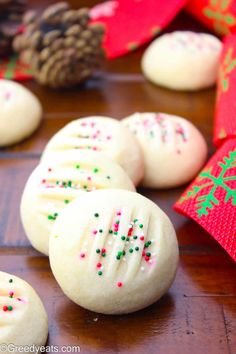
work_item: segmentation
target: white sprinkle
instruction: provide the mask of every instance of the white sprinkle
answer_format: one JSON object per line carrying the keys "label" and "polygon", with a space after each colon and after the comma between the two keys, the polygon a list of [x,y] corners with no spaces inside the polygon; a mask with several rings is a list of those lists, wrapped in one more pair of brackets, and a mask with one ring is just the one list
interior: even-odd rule
{"label": "white sprinkle", "polygon": [[126,258],[123,258],[123,261],[126,261]]}
{"label": "white sprinkle", "polygon": [[108,245],[112,245],[112,241],[108,241]]}
{"label": "white sprinkle", "polygon": [[141,269],[142,272],[146,269],[142,266]]}
{"label": "white sprinkle", "polygon": [[98,321],[98,317],[96,318],[94,318],[93,321],[96,322]]}

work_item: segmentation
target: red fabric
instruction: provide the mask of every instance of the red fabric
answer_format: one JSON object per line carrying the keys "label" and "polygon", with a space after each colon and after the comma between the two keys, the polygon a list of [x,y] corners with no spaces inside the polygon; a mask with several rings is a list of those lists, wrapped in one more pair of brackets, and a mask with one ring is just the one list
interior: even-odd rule
{"label": "red fabric", "polygon": [[236,137],[236,101],[235,97],[236,87],[236,34],[234,35],[230,35],[225,38],[225,43],[221,59],[220,69],[217,86],[217,96],[215,116],[214,139],[215,144],[218,146],[224,141],[228,138]]}
{"label": "red fabric", "polygon": [[16,80],[20,81],[25,80],[32,78],[32,75],[30,71],[30,68],[24,64],[20,63],[17,57],[15,56],[11,56],[13,57],[2,59],[0,61],[0,79],[9,79]]}
{"label": "red fabric", "polygon": [[174,207],[176,211],[192,218],[213,236],[230,255],[236,262],[236,139],[228,139],[210,160],[204,169],[188,188]]}
{"label": "red fabric", "polygon": [[169,24],[176,15],[184,6],[188,0],[110,0],[96,6],[89,12],[93,22],[103,23],[105,30],[105,35],[103,45],[108,58],[113,58],[127,53],[145,43],[149,41],[162,29]]}
{"label": "red fabric", "polygon": [[236,0],[190,0],[187,5],[186,10],[207,26],[210,29],[221,35],[225,35],[227,34],[236,32]]}

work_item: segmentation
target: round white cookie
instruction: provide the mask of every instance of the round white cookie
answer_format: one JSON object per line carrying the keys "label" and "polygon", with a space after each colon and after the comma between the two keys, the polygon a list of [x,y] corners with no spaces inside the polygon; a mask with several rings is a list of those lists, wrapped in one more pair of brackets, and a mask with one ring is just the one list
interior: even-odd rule
{"label": "round white cookie", "polygon": [[167,188],[179,186],[191,180],[199,171],[205,162],[207,155],[207,145],[202,135],[194,125],[185,119],[177,116],[161,113],[136,113],[123,120],[123,124],[131,130],[137,138],[143,152],[145,168],[145,174],[142,183],[143,186],[153,188]]}
{"label": "round white cookie", "polygon": [[78,197],[86,191],[89,192],[98,189],[115,188],[122,189],[135,190],[133,183],[123,169],[114,161],[106,157],[105,159],[94,151],[71,151],[63,152],[53,161],[49,165],[46,161],[37,166],[27,181],[22,197],[21,204],[21,217],[25,232],[30,241],[35,248],[44,254],[48,254],[49,235],[54,222],[61,211],[69,202]]}
{"label": "round white cookie", "polygon": [[219,66],[219,61],[222,48],[222,44],[220,40],[211,34],[200,33],[196,33],[189,31],[177,31],[171,33],[165,34],[153,41],[144,53],[141,64],[144,75],[151,81],[156,84],[172,89],[181,90],[196,90],[206,88],[211,86],[216,82]]}
{"label": "round white cookie", "polygon": [[139,146],[137,141],[127,129],[121,125],[119,121],[108,117],[94,116],[75,120],[68,124],[55,135],[54,135],[45,148],[42,158],[44,161],[52,158],[65,150],[81,150],[85,151],[90,150],[101,153],[111,158],[121,165],[133,181],[136,186],[139,183],[143,176],[143,161]]}
{"label": "round white cookie", "polygon": [[[0,344],[5,344],[7,345],[12,344],[16,346],[29,346],[33,345],[37,346],[41,346],[45,344],[48,336],[48,321],[45,309],[39,297],[32,287],[25,281],[15,276],[4,272],[0,272]],[[7,350],[1,352],[5,354],[13,351],[5,349]]]}
{"label": "round white cookie", "polygon": [[42,107],[39,101],[35,95],[23,86],[13,81],[0,79],[0,146],[5,146],[17,143],[31,135],[36,129],[38,127],[42,117]]}
{"label": "round white cookie", "polygon": [[50,238],[49,254],[51,267],[55,277],[65,294],[76,303],[85,308],[97,312],[107,314],[120,314],[133,312],[143,308],[155,302],[168,290],[174,280],[178,261],[178,247],[174,229],[168,217],[156,204],[139,194],[133,192],[121,190],[100,190],[85,195],[74,201],[64,209],[55,223]]}

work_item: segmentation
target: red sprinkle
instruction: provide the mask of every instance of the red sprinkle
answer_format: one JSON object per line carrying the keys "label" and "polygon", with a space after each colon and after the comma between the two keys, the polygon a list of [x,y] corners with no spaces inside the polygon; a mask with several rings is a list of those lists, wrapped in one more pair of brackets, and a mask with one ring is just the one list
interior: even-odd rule
{"label": "red sprinkle", "polygon": [[40,182],[45,183],[46,183],[46,180],[44,179]]}
{"label": "red sprinkle", "polygon": [[95,236],[97,234],[97,230],[93,230],[92,234],[93,233]]}
{"label": "red sprinkle", "polygon": [[142,241],[144,241],[144,236],[141,236],[140,239]]}
{"label": "red sprinkle", "polygon": [[100,263],[101,262],[97,263],[97,268],[99,268],[103,265]]}
{"label": "red sprinkle", "polygon": [[51,172],[53,170],[50,168],[48,168],[48,172]]}
{"label": "red sprinkle", "polygon": [[143,251],[142,254],[143,258],[146,254],[145,251]]}
{"label": "red sprinkle", "polygon": [[149,261],[150,257],[146,256],[145,257],[145,261]]}
{"label": "red sprinkle", "polygon": [[9,296],[13,296],[14,294],[13,290],[12,292],[11,290],[9,293]]}
{"label": "red sprinkle", "polygon": [[80,256],[82,258],[86,257],[85,256],[85,253],[81,253]]}
{"label": "red sprinkle", "polygon": [[121,282],[117,282],[117,286],[120,287],[124,286],[123,285],[123,283]]}
{"label": "red sprinkle", "polygon": [[130,228],[128,231],[128,236],[131,236],[133,231],[133,228]]}
{"label": "red sprinkle", "polygon": [[8,307],[7,306],[3,306],[3,310],[4,312],[8,311]]}
{"label": "red sprinkle", "polygon": [[101,253],[106,253],[106,249],[104,248],[102,248]]}
{"label": "red sprinkle", "polygon": [[119,210],[117,213],[117,216],[120,216],[121,214],[121,212]]}

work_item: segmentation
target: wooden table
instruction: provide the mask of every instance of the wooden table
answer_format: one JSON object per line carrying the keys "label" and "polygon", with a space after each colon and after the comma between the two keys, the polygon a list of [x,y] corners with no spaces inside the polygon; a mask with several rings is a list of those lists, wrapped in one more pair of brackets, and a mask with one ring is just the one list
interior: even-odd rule
{"label": "wooden table", "polygon": [[[208,142],[210,154],[214,151],[211,143],[215,94],[215,89],[206,90],[195,93],[183,93],[171,91],[154,86],[145,80],[140,71],[140,61],[142,49],[127,56],[105,63],[101,71],[82,88],[59,92],[41,87],[34,82],[29,81],[25,85],[35,93],[42,102],[45,114],[43,124],[34,136],[19,145],[0,151],[0,269],[18,275],[33,284],[43,300],[49,315],[49,345],[80,345],[82,353],[189,354],[236,354],[236,271],[235,264],[222,248],[197,224],[175,213],[172,209],[173,204],[181,194],[183,188],[161,191],[140,189],[140,192],[156,202],[170,216],[177,232],[180,250],[180,262],[176,279],[168,294],[157,303],[142,311],[127,316],[105,316],[87,311],[74,304],[63,295],[52,275],[47,258],[35,251],[29,244],[22,229],[19,213],[19,205],[22,191],[28,176],[39,161],[40,154],[49,138],[68,122],[77,117],[98,114],[121,118],[135,111],[161,111],[186,117],[200,128]],[[203,30],[200,25],[185,15],[180,15],[171,25],[168,30],[177,28]],[[86,5],[88,0],[79,2]],[[32,6],[37,6],[37,2],[32,2]],[[40,6],[44,6],[45,2],[40,2]],[[90,5],[96,1],[89,1]]]}

